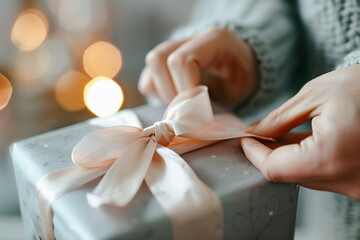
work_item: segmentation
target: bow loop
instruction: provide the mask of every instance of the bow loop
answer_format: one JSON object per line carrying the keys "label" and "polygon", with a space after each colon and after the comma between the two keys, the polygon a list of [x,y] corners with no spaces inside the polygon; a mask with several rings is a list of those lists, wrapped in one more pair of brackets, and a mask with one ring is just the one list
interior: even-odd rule
{"label": "bow loop", "polygon": [[210,101],[206,86],[198,86],[198,87],[182,92],[174,98],[168,107],[163,117],[167,124],[173,128],[175,135],[179,135],[192,132],[200,129],[210,124],[214,121],[214,118]]}
{"label": "bow loop", "polygon": [[154,137],[154,140],[159,144],[166,146],[171,142],[175,135],[173,129],[163,121],[160,121],[156,122],[151,126],[144,129],[144,136],[147,137]]}
{"label": "bow loop", "polygon": [[[206,86],[200,86],[180,93],[169,105],[162,120],[143,130],[137,127],[123,126],[114,127],[98,130],[87,135],[75,146],[72,154],[73,162],[78,166],[72,166],[64,170],[60,169],[47,174],[38,182],[37,187],[42,205],[39,205],[42,217],[50,220],[43,222],[43,239],[54,239],[51,221],[51,203],[62,194],[97,178],[104,173],[103,177],[92,193],[87,195],[88,202],[91,206],[95,207],[105,204],[112,204],[122,207],[128,205],[135,196],[144,180],[157,201],[169,214],[176,239],[202,238],[207,239],[222,239],[222,212],[221,203],[217,196],[202,182],[178,154],[187,152],[213,143],[220,140],[249,136],[257,136],[243,132],[243,124],[228,115],[215,122]],[[170,148],[177,150],[171,151]]]}

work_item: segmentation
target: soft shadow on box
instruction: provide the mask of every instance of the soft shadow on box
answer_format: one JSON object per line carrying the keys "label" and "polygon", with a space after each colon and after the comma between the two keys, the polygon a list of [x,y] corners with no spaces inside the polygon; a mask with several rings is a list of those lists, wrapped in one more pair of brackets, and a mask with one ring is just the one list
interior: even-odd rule
{"label": "soft shadow on box", "polygon": [[[295,184],[275,183],[268,182],[263,176],[245,157],[237,140],[233,139],[220,142],[182,155],[200,179],[213,190],[220,199],[223,207],[224,221],[223,239],[292,239],[294,235],[298,190]],[[91,208],[86,201],[86,193],[94,189],[94,184],[87,184],[86,186],[65,194],[56,200],[52,206],[54,214],[53,220],[55,239],[172,239],[172,226],[169,218],[166,213],[152,196],[145,184],[141,186],[140,190],[128,206],[121,208],[106,205],[96,208]],[[35,187],[38,180],[44,175],[49,172],[72,165],[71,154],[73,148],[85,135],[106,125],[106,121],[112,121],[121,115],[121,111],[110,119],[93,119],[21,141],[14,143],[11,149],[14,165],[22,217],[28,239],[40,239],[41,230],[40,219]],[[159,106],[144,105],[133,109],[144,127],[151,125],[155,122],[161,120],[165,107]],[[225,111],[218,107],[215,107],[215,113]]]}

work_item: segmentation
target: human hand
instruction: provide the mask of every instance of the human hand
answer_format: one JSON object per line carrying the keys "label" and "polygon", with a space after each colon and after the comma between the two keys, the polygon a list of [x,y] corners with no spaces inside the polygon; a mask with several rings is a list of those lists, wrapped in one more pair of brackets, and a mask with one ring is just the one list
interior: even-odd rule
{"label": "human hand", "polygon": [[203,32],[181,41],[167,41],[160,44],[148,53],[146,57],[146,65],[142,72],[139,82],[139,89],[142,94],[146,96],[155,96],[168,103],[180,92],[201,84],[208,85],[210,94],[216,99],[222,103],[229,105],[237,103],[247,98],[255,90],[257,83],[257,74],[255,58],[249,45],[244,41],[238,38],[232,33],[225,29],[214,27]]}
{"label": "human hand", "polygon": [[[245,155],[264,175],[269,181],[278,182],[295,182],[309,188],[340,193],[360,201],[360,65],[356,65],[325,74],[307,83],[296,95],[270,114],[257,124],[249,127],[248,132],[268,137],[279,138],[277,143],[263,143],[251,138],[240,139]],[[303,123],[308,119],[312,119],[312,133],[286,133],[295,127]]]}

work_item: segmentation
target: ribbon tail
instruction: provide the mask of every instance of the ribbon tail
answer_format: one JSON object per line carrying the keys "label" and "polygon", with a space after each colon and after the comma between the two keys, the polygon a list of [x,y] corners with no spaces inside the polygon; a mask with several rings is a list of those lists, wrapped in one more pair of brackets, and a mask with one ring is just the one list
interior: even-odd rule
{"label": "ribbon tail", "polygon": [[179,155],[181,155],[188,152],[208,146],[215,143],[220,142],[217,140],[203,140],[205,141],[199,140],[189,139],[187,138],[175,137],[173,140],[167,147],[168,148],[175,152]]}
{"label": "ribbon tail", "polygon": [[54,200],[66,193],[80,187],[85,184],[91,181],[104,174],[107,168],[94,168],[90,169],[77,166],[72,166],[65,168],[54,171],[47,174],[39,180],[36,186],[36,192],[40,213],[42,228],[42,239],[55,239],[54,237],[52,221],[53,213],[51,208],[51,204],[55,201]]}
{"label": "ribbon tail", "polygon": [[146,182],[150,190],[155,198],[168,214],[172,223],[174,239],[178,240],[197,239],[222,239],[223,233],[223,214],[221,202],[217,195],[199,179],[186,162],[177,154],[168,148],[162,147],[158,147],[153,160],[145,177]]}
{"label": "ribbon tail", "polygon": [[139,138],[129,145],[129,146],[115,162],[110,168],[104,176],[93,192],[88,194],[87,197],[89,204],[93,207],[97,207],[103,204],[111,203],[120,207],[126,206],[133,198],[143,182],[144,178],[154,154],[157,144],[152,138]]}
{"label": "ribbon tail", "polygon": [[257,135],[251,133],[245,132],[243,128],[236,127],[219,122],[214,122],[210,124],[199,130],[192,132],[180,135],[180,137],[182,137],[197,140],[218,141],[236,138],[247,137],[253,137],[264,140],[273,141],[274,141],[274,139]]}

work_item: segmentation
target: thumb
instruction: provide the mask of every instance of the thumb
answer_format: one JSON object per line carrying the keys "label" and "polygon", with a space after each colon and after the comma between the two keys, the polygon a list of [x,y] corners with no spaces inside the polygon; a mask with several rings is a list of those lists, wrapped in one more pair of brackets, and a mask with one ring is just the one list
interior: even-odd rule
{"label": "thumb", "polygon": [[269,181],[282,182],[302,182],[316,179],[323,174],[326,169],[324,168],[319,169],[319,164],[317,159],[321,159],[321,155],[318,150],[321,143],[316,141],[312,136],[307,133],[303,134],[297,134],[292,136],[293,140],[301,140],[299,143],[287,144],[278,147],[273,150],[273,149],[253,138],[241,138],[240,140],[244,153],[254,166],[258,168]]}
{"label": "thumb", "polygon": [[297,94],[282,105],[278,108],[273,111],[262,120],[251,125],[245,131],[255,134],[267,137],[271,137],[276,138],[288,132],[292,129],[298,126],[317,115],[317,109],[319,105],[319,101],[314,97],[306,92],[302,90]]}

